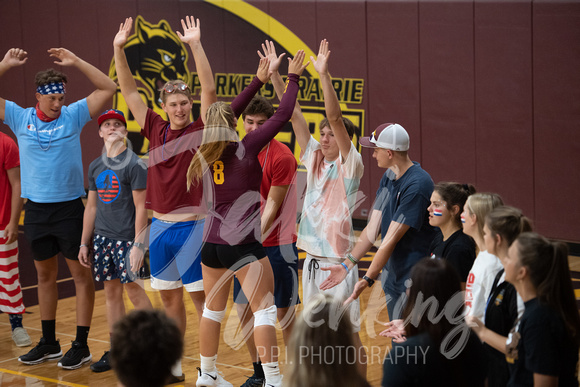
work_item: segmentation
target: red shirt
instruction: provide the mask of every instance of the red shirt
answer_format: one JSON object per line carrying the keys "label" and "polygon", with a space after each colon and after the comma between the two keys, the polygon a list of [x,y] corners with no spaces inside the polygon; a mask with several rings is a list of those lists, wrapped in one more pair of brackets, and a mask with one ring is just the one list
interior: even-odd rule
{"label": "red shirt", "polygon": [[18,147],[12,139],[7,135],[1,132],[0,133],[0,162],[1,166],[0,171],[0,227],[3,229],[9,223],[11,215],[11,206],[12,188],[8,177],[7,170],[20,166]]}
{"label": "red shirt", "polygon": [[203,130],[203,121],[199,117],[197,121],[191,123],[185,128],[178,130],[170,130],[169,123],[151,109],[148,109],[145,124],[140,133],[150,141],[146,198],[145,207],[154,211],[165,214],[174,212],[204,214],[208,212],[202,200],[203,191],[201,185],[193,185],[188,193],[186,182],[186,174],[192,159],[201,142]]}
{"label": "red shirt", "polygon": [[276,246],[290,244],[297,241],[296,230],[296,213],[297,201],[295,179],[297,167],[297,163],[293,154],[287,146],[280,142],[274,139],[269,144],[266,148],[259,153],[258,158],[263,170],[260,190],[262,198],[262,209],[263,211],[271,186],[289,186],[284,201],[280,207],[264,242],[262,246]]}

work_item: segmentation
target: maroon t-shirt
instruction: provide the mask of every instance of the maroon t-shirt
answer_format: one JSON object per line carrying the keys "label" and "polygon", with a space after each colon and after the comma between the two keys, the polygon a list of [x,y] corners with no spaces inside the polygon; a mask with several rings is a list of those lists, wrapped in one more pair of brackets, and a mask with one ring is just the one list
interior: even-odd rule
{"label": "maroon t-shirt", "polygon": [[[258,156],[261,149],[273,139],[291,117],[296,100],[298,89],[298,76],[294,74],[289,74],[285,93],[275,114],[259,128],[247,134],[241,141],[229,143],[220,160],[214,163],[208,170],[204,176],[204,184],[211,184],[212,189],[208,198],[211,203],[204,231],[204,241],[219,244],[238,245],[261,241],[260,196],[260,187],[262,179],[262,171]],[[240,97],[249,102],[258,89],[252,91],[250,84],[234,101],[235,103]],[[251,93],[250,99],[246,96]]]}
{"label": "maroon t-shirt", "polygon": [[[150,141],[146,198],[146,208],[162,213],[184,213],[207,214],[206,202],[202,200],[203,190],[201,184],[192,185],[189,192],[187,191],[186,178],[187,171],[194,155],[201,143],[204,125],[201,117],[184,128],[179,130],[172,130],[169,123],[151,109],[148,109],[145,124],[140,133]],[[248,88],[256,91],[250,97],[242,94],[230,105],[237,117],[241,114],[254,95],[263,84],[256,76]]]}

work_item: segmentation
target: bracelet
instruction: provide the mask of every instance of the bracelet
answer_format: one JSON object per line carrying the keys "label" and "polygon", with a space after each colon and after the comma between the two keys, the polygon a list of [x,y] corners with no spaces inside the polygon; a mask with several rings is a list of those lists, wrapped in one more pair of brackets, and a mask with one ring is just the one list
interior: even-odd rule
{"label": "bracelet", "polygon": [[143,252],[145,249],[145,245],[143,243],[139,242],[135,242],[134,241],[133,246],[142,250]]}
{"label": "bracelet", "polygon": [[79,248],[86,247],[88,248],[89,247],[85,244],[81,244],[79,247]]}
{"label": "bracelet", "polygon": [[347,273],[349,272],[349,269],[347,265],[343,262],[339,263],[344,267]]}
{"label": "bracelet", "polygon": [[347,253],[346,255],[346,259],[347,257],[353,264],[357,265],[358,263],[354,257],[351,253]]}

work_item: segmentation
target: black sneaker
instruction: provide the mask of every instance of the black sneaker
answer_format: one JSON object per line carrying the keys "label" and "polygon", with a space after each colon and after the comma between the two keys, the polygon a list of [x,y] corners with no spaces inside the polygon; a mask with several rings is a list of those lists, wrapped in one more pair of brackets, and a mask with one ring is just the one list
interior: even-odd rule
{"label": "black sneaker", "polygon": [[183,372],[181,376],[176,376],[172,374],[170,374],[165,383],[167,385],[171,384],[180,383],[184,381],[185,379],[185,375]]}
{"label": "black sneaker", "polygon": [[38,344],[31,350],[26,354],[19,357],[18,361],[28,365],[32,365],[39,364],[51,359],[56,359],[62,357],[62,353],[60,345],[58,341],[56,341],[56,344],[46,344],[45,338],[41,338]]}
{"label": "black sneaker", "polygon": [[254,374],[246,380],[246,382],[240,387],[263,387],[265,383],[265,379],[264,378],[260,378],[258,377]]}
{"label": "black sneaker", "polygon": [[80,368],[84,363],[90,362],[92,357],[87,344],[82,344],[76,341],[72,341],[72,346],[66,353],[58,363],[58,366],[64,369],[71,370]]}
{"label": "black sneaker", "polygon": [[98,372],[103,372],[111,370],[112,368],[109,362],[109,351],[106,351],[99,361],[95,363],[91,364],[90,369],[95,372],[100,373]]}

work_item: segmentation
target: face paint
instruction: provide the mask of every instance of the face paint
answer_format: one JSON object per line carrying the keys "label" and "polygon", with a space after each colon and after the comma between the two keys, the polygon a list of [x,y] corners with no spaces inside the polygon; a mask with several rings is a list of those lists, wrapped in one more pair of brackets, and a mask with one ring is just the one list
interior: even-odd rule
{"label": "face paint", "polygon": [[442,216],[442,210],[438,209],[433,209],[433,215],[436,216]]}
{"label": "face paint", "polygon": [[460,218],[462,223],[465,224],[466,220],[464,215],[460,215],[462,216]]}

